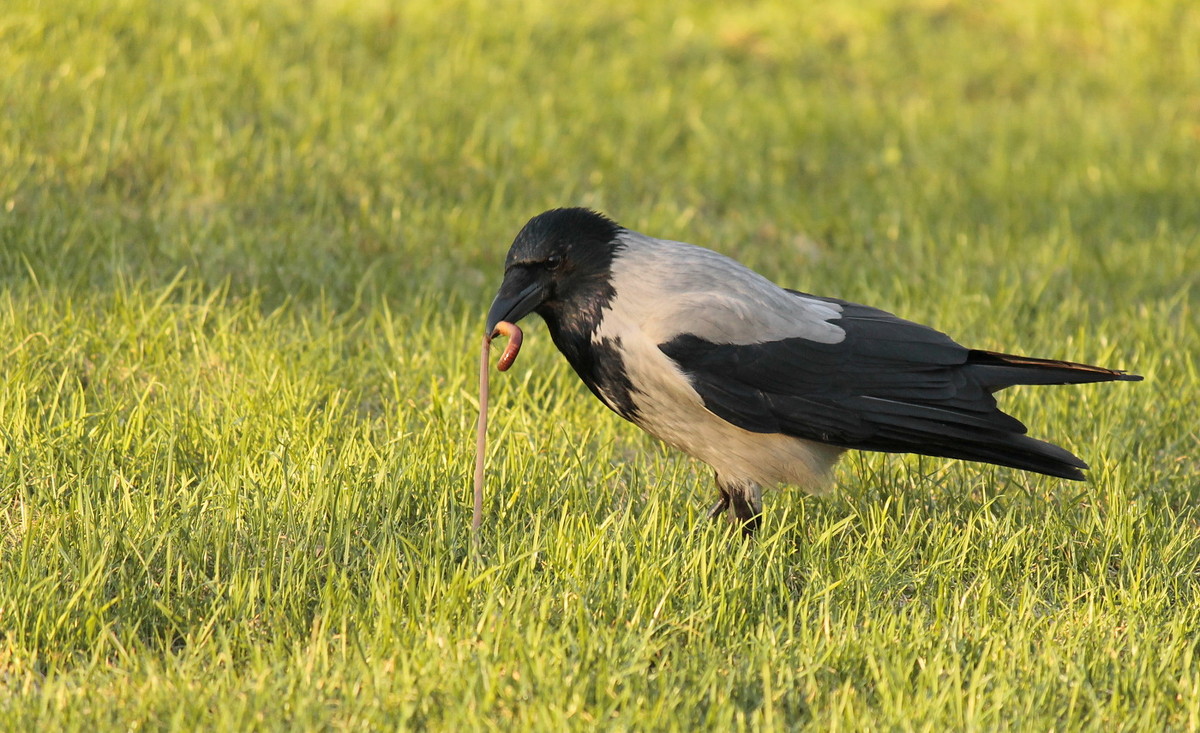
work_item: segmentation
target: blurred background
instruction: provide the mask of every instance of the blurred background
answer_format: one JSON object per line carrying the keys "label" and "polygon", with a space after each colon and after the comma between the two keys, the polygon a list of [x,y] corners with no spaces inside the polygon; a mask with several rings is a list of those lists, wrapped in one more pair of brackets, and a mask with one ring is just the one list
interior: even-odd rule
{"label": "blurred background", "polygon": [[[1023,280],[1030,270],[1052,269],[1098,296],[1135,300],[1193,281],[1200,210],[1200,19],[1191,2],[957,2],[953,0],[874,0],[796,5],[785,2],[718,3],[424,2],[238,0],[232,3],[12,1],[0,19],[0,279],[10,286],[33,279],[65,288],[106,287],[116,275],[163,284],[187,267],[187,278],[261,292],[268,301],[321,292],[342,304],[365,292],[401,299],[427,289],[481,306],[510,239],[528,217],[558,204],[596,206],[631,228],[716,247],[799,287],[845,295],[963,297],[964,279],[976,292]],[[1130,269],[1155,268],[1154,278],[1127,278]]]}

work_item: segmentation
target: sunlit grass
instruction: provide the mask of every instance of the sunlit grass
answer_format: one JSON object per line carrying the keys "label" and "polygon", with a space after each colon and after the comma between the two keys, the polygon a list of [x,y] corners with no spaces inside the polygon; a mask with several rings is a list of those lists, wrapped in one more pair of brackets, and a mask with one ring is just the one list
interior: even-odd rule
{"label": "sunlit grass", "polygon": [[[720,729],[731,728],[1164,730],[1200,727],[1198,476],[1200,190],[1200,13],[1187,2],[1043,3],[889,2],[706,4],[144,2],[17,2],[0,16],[0,712],[3,729]],[[577,381],[534,318],[515,369],[494,378],[485,528],[476,546],[468,535],[478,333],[510,238],[531,214],[566,203],[596,206],[639,231],[717,247],[791,287],[866,302],[939,327],[970,345],[1135,369],[1145,383],[1011,390],[1001,401],[1039,435],[1077,452],[1093,466],[1086,484],[940,459],[852,454],[826,497],[774,492],[757,542],[702,519],[714,492],[710,473],[609,415]]]}

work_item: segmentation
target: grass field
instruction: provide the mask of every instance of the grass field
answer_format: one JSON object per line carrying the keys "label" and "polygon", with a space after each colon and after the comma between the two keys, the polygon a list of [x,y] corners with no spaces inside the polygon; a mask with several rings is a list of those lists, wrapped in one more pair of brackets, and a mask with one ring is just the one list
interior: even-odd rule
{"label": "grass field", "polygon": [[[651,3],[288,1],[8,0],[0,27],[0,730],[502,729],[1157,730],[1200,728],[1200,428],[1200,7],[1190,0],[977,2],[966,0]],[[612,416],[582,388],[534,318],[515,369],[493,379],[488,501],[478,554],[468,534],[479,333],[510,239],[529,216],[558,204],[596,206],[633,229],[719,248],[788,286],[872,304],[936,326],[969,345],[1134,369],[1145,383],[1010,391],[1001,404],[1093,465],[1086,484],[940,459],[850,454],[828,496],[772,492],[758,542],[702,519],[714,492],[708,471]]]}

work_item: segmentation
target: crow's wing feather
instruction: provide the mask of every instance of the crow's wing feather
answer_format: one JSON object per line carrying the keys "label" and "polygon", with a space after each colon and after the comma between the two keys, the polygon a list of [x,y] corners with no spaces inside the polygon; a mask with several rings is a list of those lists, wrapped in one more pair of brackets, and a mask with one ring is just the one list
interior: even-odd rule
{"label": "crow's wing feather", "polygon": [[841,317],[832,322],[845,331],[845,339],[832,345],[796,337],[750,345],[717,344],[686,333],[660,345],[660,349],[678,364],[711,412],[733,424],[753,432],[776,432],[850,448],[892,452],[910,452],[998,463],[1078,479],[1084,463],[1064,449],[1026,437],[1023,423],[999,410],[991,392],[1020,380],[995,385],[980,378],[996,372],[977,369],[978,352],[965,348],[938,331],[873,308],[833,299],[824,299],[842,306]]}

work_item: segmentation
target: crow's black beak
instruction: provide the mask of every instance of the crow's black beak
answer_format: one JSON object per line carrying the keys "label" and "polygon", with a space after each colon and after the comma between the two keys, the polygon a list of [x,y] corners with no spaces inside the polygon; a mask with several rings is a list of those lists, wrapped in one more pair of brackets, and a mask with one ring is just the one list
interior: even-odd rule
{"label": "crow's black beak", "polygon": [[527,267],[513,267],[507,273],[494,299],[487,316],[485,332],[489,337],[494,335],[497,324],[502,321],[515,323],[538,307],[546,297],[546,288]]}

